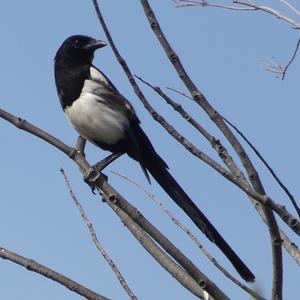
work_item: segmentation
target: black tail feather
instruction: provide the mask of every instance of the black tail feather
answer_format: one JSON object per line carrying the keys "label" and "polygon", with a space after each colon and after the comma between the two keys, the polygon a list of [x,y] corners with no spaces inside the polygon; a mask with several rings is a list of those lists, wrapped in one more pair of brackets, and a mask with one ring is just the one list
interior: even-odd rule
{"label": "black tail feather", "polygon": [[140,163],[143,169],[149,171],[154,178],[165,191],[181,209],[183,209],[195,224],[207,237],[211,241],[217,245],[218,247],[230,261],[236,270],[245,281],[252,282],[256,279],[254,275],[222,237],[216,229],[185,192],[176,181],[169,172],[167,164],[164,161],[155,151],[149,140],[140,127],[137,130],[141,149],[142,159]]}
{"label": "black tail feather", "polygon": [[151,165],[147,166],[148,170],[155,179],[166,192],[175,202],[178,206],[184,210],[185,212],[202,232],[209,238],[209,240],[216,244],[221,251],[222,251],[232,264],[241,277],[248,282],[253,282],[255,278],[253,274],[249,269],[232,249],[222,237],[216,229],[182,189],[168,171],[167,169],[158,168],[152,161]]}

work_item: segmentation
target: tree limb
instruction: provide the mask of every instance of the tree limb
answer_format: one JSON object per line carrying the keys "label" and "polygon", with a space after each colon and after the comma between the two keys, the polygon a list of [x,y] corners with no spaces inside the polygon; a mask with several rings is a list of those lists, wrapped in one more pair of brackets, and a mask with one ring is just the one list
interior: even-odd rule
{"label": "tree limb", "polygon": [[8,250],[4,248],[0,247],[0,256],[2,259],[6,259],[22,266],[26,268],[27,270],[32,271],[50,279],[57,282],[62,285],[66,286],[70,290],[90,300],[109,300],[109,299],[94,292],[67,277],[48,268],[43,265],[38,263],[31,259],[26,258]]}

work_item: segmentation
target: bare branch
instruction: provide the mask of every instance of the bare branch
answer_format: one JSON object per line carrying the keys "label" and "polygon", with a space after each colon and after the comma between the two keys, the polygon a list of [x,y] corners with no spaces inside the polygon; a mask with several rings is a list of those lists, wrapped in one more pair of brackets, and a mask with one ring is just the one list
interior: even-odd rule
{"label": "bare branch", "polygon": [[139,79],[142,82],[151,88],[165,100],[167,104],[168,104],[176,111],[188,122],[202,135],[210,142],[214,139],[212,135],[211,135],[201,126],[199,122],[198,122],[189,114],[185,111],[183,107],[174,101],[162,91],[160,87],[155,87],[148,82],[136,75],[134,76]]}
{"label": "bare branch", "polygon": [[277,0],[279,1],[285,5],[295,13],[299,16],[300,16],[300,11],[298,10],[292,5],[287,1],[285,0]]}
{"label": "bare branch", "polygon": [[219,8],[231,10],[246,11],[255,10],[254,8],[248,7],[250,8],[245,7],[241,7],[228,5],[218,4],[211,4],[210,2],[203,0],[173,0],[174,3],[176,8],[179,8],[191,6],[210,7],[215,8]]}
{"label": "bare branch", "polygon": [[284,78],[283,73],[284,75],[285,66],[278,62],[275,58],[276,57],[271,57],[273,58],[268,58],[260,63],[262,68],[266,71],[270,72],[275,74],[277,78],[283,79]]}
{"label": "bare branch", "polygon": [[[181,8],[181,7],[192,6],[209,7],[225,9],[239,11],[261,11],[271,15],[292,25],[294,29],[300,29],[300,24],[277,10],[269,6],[259,5],[255,4],[254,1],[246,1],[234,0],[232,1],[236,6],[228,5],[211,3],[211,1],[206,1],[200,0],[196,1],[190,0],[175,0],[176,7]],[[288,6],[291,10],[297,14],[300,13],[295,8],[286,1],[279,1]]]}
{"label": "bare branch", "polygon": [[290,66],[294,60],[298,52],[300,43],[300,37],[299,37],[297,42],[296,45],[295,49],[288,63],[283,70],[282,74],[282,78],[281,79],[283,80],[285,78],[286,74],[287,71]]}
{"label": "bare branch", "polygon": [[226,119],[227,118],[222,117],[226,123],[228,123],[243,139],[255,153],[266,167],[269,171],[273,177],[279,185],[289,198],[293,205],[299,217],[300,217],[300,210],[294,197],[287,188],[278,177],[274,171],[260,153],[249,140],[235,125]]}
{"label": "bare branch", "polygon": [[300,252],[298,247],[295,243],[291,242],[284,232],[281,230],[280,229],[280,233],[283,243],[283,245],[286,250],[298,265],[300,266]]}
{"label": "bare branch", "polygon": [[45,266],[31,259],[26,258],[10,251],[4,248],[0,247],[0,256],[2,259],[6,259],[22,266],[29,270],[55,281],[62,285],[66,286],[70,290],[90,300],[109,300],[109,299],[94,292],[65,276],[52,270]]}

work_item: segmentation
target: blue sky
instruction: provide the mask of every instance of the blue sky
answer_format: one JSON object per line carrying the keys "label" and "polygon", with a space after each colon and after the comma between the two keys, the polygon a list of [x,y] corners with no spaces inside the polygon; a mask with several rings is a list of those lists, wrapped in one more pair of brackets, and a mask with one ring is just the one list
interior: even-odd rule
{"label": "blue sky", "polygon": [[[1,121],[1,173],[0,246],[35,260],[112,299],[126,299],[126,295],[119,285],[112,272],[93,245],[89,233],[69,195],[59,170],[62,166],[68,175],[75,191],[95,227],[100,240],[118,266],[139,299],[196,299],[193,295],[186,291],[143,250],[108,207],[90,192],[76,166],[57,150],[35,137],[18,130],[6,122]],[[175,9],[172,1],[150,1],[164,31],[190,76],[216,109],[240,128],[258,148],[296,197],[300,194],[298,173],[300,144],[298,135],[299,121],[299,74],[300,58],[296,59],[283,82],[259,67],[259,61],[274,56],[283,63],[288,61],[297,39],[297,33],[286,24],[261,13],[236,13],[222,10],[193,8]],[[69,144],[74,145],[77,136],[64,117],[57,98],[53,75],[53,58],[62,41],[71,34],[85,34],[106,40],[90,1],[43,1],[33,0],[17,2],[7,1],[1,5],[0,18],[1,49],[0,64],[1,87],[0,96],[1,108],[24,118]],[[95,55],[94,64],[102,69],[134,106],[142,122],[142,126],[163,158],[167,161],[173,174],[257,276],[257,286],[268,299],[271,285],[271,256],[267,230],[244,194],[200,161],[191,156],[154,121],[139,102],[109,47],[105,47]],[[149,27],[138,1],[107,1],[101,1],[104,15],[117,46],[133,72],[155,85],[185,90]],[[156,195],[186,224],[191,226],[199,239],[222,264],[235,274],[223,255],[191,223],[154,182],[149,186],[137,163],[123,156],[105,170],[111,184],[130,201],[198,265],[200,269],[233,299],[250,299],[247,295],[234,286],[215,269],[184,234],[177,229],[143,193],[110,172],[117,171],[130,177]],[[1,299],[77,299],[81,298],[63,287],[7,261],[0,261]],[[191,141],[216,160],[217,156],[205,141],[153,93],[146,87],[142,86],[151,104]],[[284,250],[284,299],[295,300],[300,290],[296,282],[300,271]],[[261,176],[267,192],[276,201],[291,209],[288,200],[249,149],[250,155]],[[227,143],[208,118],[193,102],[171,94],[179,102],[216,137]],[[92,164],[107,154],[91,145],[87,145],[87,157]],[[278,222],[295,243],[300,241],[286,226]]]}

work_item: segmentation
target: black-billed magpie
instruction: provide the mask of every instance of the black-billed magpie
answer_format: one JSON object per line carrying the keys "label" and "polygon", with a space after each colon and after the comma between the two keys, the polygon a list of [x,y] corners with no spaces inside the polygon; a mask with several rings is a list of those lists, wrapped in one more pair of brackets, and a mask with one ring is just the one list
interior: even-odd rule
{"label": "black-billed magpie", "polygon": [[105,42],[81,35],[75,35],[66,39],[58,50],[55,57],[55,81],[60,102],[65,114],[70,122],[80,135],[97,146],[113,153],[125,154],[139,162],[148,180],[149,180],[148,171],[159,184],[175,202],[191,219],[202,232],[207,236],[209,240],[216,244],[229,260],[244,280],[251,282],[255,279],[253,274],[222,237],[215,228],[184,191],[168,171],[168,167],[164,160],[157,154],[150,141],[140,126],[140,122],[130,102],[123,96],[103,73],[92,64],[95,50],[106,46]]}

